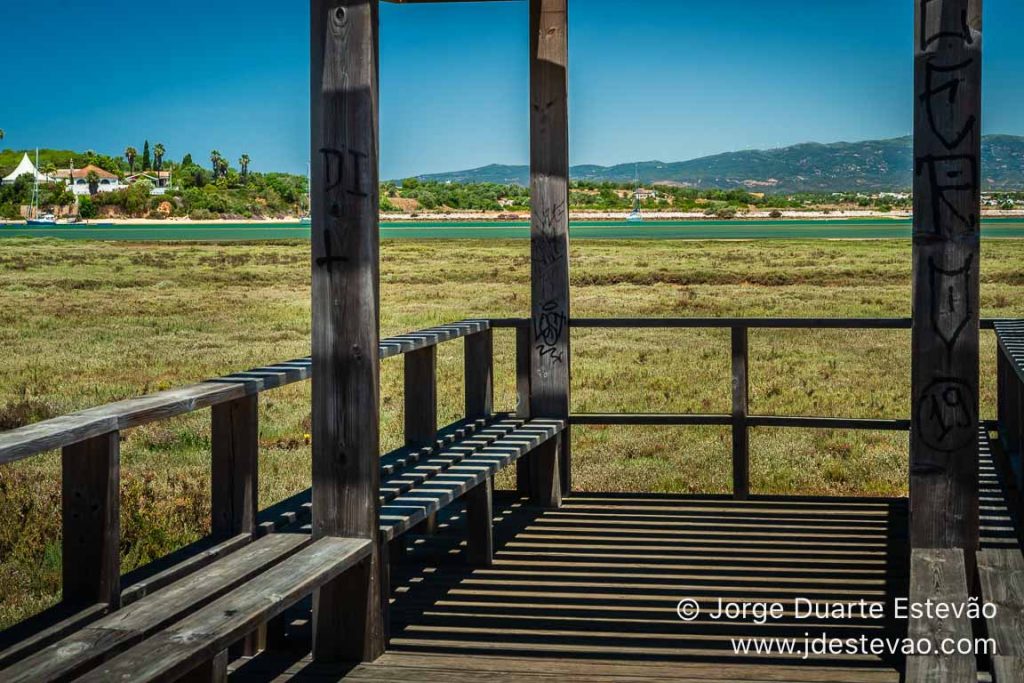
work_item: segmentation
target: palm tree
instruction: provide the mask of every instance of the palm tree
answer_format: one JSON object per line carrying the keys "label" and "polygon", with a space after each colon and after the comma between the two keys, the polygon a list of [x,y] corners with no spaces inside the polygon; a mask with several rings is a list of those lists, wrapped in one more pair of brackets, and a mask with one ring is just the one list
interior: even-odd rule
{"label": "palm tree", "polygon": [[244,178],[247,178],[248,174],[248,167],[250,163],[250,158],[248,154],[242,154],[239,160],[240,170],[241,168],[241,173]]}
{"label": "palm tree", "polygon": [[98,173],[94,170],[90,170],[87,174],[86,178],[88,185],[90,195],[93,195],[97,194],[100,180]]}
{"label": "palm tree", "polygon": [[213,150],[210,154],[211,167],[212,167],[214,180],[218,177],[220,166],[220,162],[222,157],[219,151]]}
{"label": "palm tree", "polygon": [[0,129],[0,140],[3,140],[5,136],[5,133],[3,129]]}
{"label": "palm tree", "polygon": [[154,146],[153,153],[155,168],[158,172],[162,170],[162,160],[166,152],[164,145],[160,143],[158,143]]}
{"label": "palm tree", "polygon": [[129,163],[131,173],[134,173],[134,166],[136,158],[138,154],[137,149],[131,146],[130,146],[125,149],[124,155]]}

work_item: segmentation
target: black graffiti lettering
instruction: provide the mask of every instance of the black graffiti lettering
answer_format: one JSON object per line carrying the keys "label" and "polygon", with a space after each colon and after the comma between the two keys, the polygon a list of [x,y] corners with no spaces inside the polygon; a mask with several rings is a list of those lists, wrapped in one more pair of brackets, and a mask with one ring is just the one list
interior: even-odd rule
{"label": "black graffiti lettering", "polygon": [[333,243],[334,245],[333,232],[329,229],[322,230],[322,244],[324,256],[317,258],[315,262],[318,267],[330,266],[335,263],[344,263],[348,260],[346,257],[334,255]]}
{"label": "black graffiti lettering", "polygon": [[955,378],[938,378],[930,384],[921,395],[915,417],[917,433],[926,446],[939,452],[952,452],[969,445],[976,436],[977,422],[973,394],[967,384]]}
{"label": "black graffiti lettering", "polygon": [[922,49],[926,49],[934,43],[943,39],[952,39],[959,40],[970,46],[974,41],[972,33],[968,23],[968,17],[966,8],[956,13],[954,3],[942,1],[939,14],[933,13],[931,5],[938,0],[922,0],[920,8],[920,41]]}
{"label": "black graffiti lettering", "polygon": [[957,341],[972,320],[973,312],[970,283],[974,254],[969,254],[960,269],[944,269],[937,266],[933,259],[929,259],[929,282],[932,298],[931,322],[934,329],[946,346],[947,362],[952,360],[953,349]]}
{"label": "black graffiti lettering", "polygon": [[567,319],[557,301],[552,300],[545,303],[542,307],[541,313],[536,319],[534,333],[536,346],[541,359],[549,357],[556,362],[562,362],[564,358],[564,350],[562,342],[567,325]]}
{"label": "black graffiti lettering", "polygon": [[[929,183],[931,187],[932,211],[931,220],[922,224],[932,226],[932,230],[936,235],[948,236],[958,229],[973,232],[977,230],[977,213],[972,211],[963,212],[960,207],[971,206],[977,188],[978,164],[975,156],[965,155],[929,156],[917,159],[915,171],[919,177],[927,170]],[[959,225],[948,225],[943,219],[943,207],[947,211]]]}
{"label": "black graffiti lettering", "polygon": [[361,197],[369,196],[365,189],[364,168],[369,157],[366,153],[348,148],[342,149],[322,148],[320,152],[324,161],[325,192],[330,192],[340,188],[350,195]]}
{"label": "black graffiti lettering", "polygon": [[959,73],[973,64],[974,60],[970,59],[964,62],[950,66],[939,66],[929,62],[925,66],[925,92],[918,97],[926,109],[929,127],[947,149],[951,151],[960,145],[976,128],[977,120],[975,116],[970,116],[962,127],[951,135],[940,129],[936,110],[944,103],[951,108],[957,103],[962,86],[967,80]]}

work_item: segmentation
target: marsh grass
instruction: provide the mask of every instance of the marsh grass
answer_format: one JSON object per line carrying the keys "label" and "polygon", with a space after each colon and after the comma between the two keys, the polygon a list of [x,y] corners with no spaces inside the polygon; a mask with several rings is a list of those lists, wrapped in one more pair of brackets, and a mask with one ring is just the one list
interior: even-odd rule
{"label": "marsh grass", "polygon": [[[309,243],[143,244],[6,239],[0,242],[0,343],[5,352],[0,383],[0,430],[72,411],[309,354]],[[765,241],[753,242],[578,241],[572,249],[573,315],[580,317],[627,316],[908,316],[910,308],[910,244],[900,241]],[[905,331],[753,331],[750,336],[751,411],[760,414],[903,418],[909,407],[909,334]],[[576,412],[729,412],[729,336],[725,330],[574,330],[573,407]],[[382,244],[381,333],[391,335],[472,316],[525,317],[529,310],[529,244],[525,241],[395,241]],[[209,411],[128,430],[122,444],[122,558],[125,572],[206,534],[209,526]],[[730,432],[723,428],[578,427],[574,431],[574,485],[581,490],[727,493],[730,487]],[[904,434],[814,430],[755,429],[751,437],[752,489],[757,493],[897,496],[906,494],[907,438]],[[59,456],[50,453],[0,469],[0,628],[41,610],[59,596],[60,566]],[[264,507],[310,485],[309,383],[267,392],[260,399],[260,504]],[[986,317],[1024,316],[1020,288],[1024,283],[1024,240],[984,243],[981,312]],[[439,350],[439,418],[443,424],[459,418],[462,407],[462,342],[452,342]],[[382,363],[382,450],[402,444],[402,360]],[[515,403],[514,334],[500,329],[496,337],[496,405],[511,410]],[[986,332],[982,340],[982,417],[994,416],[994,339]]]}

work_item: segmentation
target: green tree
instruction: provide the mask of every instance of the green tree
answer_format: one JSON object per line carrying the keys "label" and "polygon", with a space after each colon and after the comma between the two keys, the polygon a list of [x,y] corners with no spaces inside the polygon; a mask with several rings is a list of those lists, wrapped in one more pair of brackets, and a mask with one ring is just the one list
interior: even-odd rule
{"label": "green tree", "polygon": [[134,173],[135,163],[138,153],[137,149],[131,146],[130,146],[125,149],[124,154],[125,157],[128,162],[131,173]]}
{"label": "green tree", "polygon": [[89,193],[93,196],[97,194],[100,180],[98,173],[94,170],[90,170],[87,174],[86,178],[88,185]]}
{"label": "green tree", "polygon": [[222,156],[220,152],[216,150],[210,151],[211,168],[213,172],[213,176],[214,180],[218,179],[221,166]]}
{"label": "green tree", "polygon": [[190,166],[194,165],[193,159],[191,153],[186,153],[183,158],[181,164],[182,167]]}
{"label": "green tree", "polygon": [[162,143],[157,143],[154,147],[153,153],[155,168],[158,172],[162,170],[162,166],[163,160],[166,150]]}
{"label": "green tree", "polygon": [[143,149],[141,169],[143,171],[150,170],[152,167],[149,141],[145,140]]}
{"label": "green tree", "polygon": [[239,160],[239,164],[243,178],[248,178],[248,168],[251,160],[248,154],[242,154]]}

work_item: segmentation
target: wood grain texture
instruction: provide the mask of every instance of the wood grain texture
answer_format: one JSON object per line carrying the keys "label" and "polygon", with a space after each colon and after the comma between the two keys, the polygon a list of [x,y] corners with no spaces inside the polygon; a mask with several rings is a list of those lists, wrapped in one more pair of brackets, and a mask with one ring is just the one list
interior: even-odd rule
{"label": "wood grain texture", "polygon": [[993,667],[996,683],[1019,681],[1024,674],[1024,557],[1018,548],[983,550],[977,554],[978,576],[983,600],[996,606],[995,616],[986,620],[987,636],[994,640],[997,657],[993,658]]}
{"label": "wood grain texture", "polygon": [[[911,555],[910,602],[923,605],[926,601],[941,602],[953,605],[966,605],[969,597],[964,552],[958,548],[914,548]],[[928,682],[961,683],[978,681],[974,655],[936,655],[911,656],[907,658],[906,680],[910,683]],[[965,615],[959,618],[940,619],[935,617],[908,620],[908,637],[917,640],[928,640],[932,645],[933,651],[938,652],[943,641],[949,639],[973,638],[971,621]]]}
{"label": "wood grain texture", "polygon": [[315,625],[314,658],[323,661],[371,661],[383,652],[385,638],[381,596],[381,554],[378,546],[379,432],[379,291],[378,42],[379,8],[377,0],[311,0],[311,42],[312,274],[312,455],[313,465],[312,526],[314,539],[336,536],[368,539],[374,547],[367,571],[318,592],[314,598]]}
{"label": "wood grain texture", "polygon": [[62,598],[66,603],[88,605],[104,602],[116,608],[120,599],[120,433],[115,431],[62,449]]}
{"label": "wood grain texture", "polygon": [[198,609],[294,554],[310,543],[309,535],[284,533],[265,537],[218,561],[96,621],[39,651],[3,672],[0,679],[14,683],[63,679],[82,673],[95,665]]}
{"label": "wood grain texture", "polygon": [[254,394],[227,403],[215,405],[211,412],[212,425],[211,430],[212,452],[211,483],[211,533],[217,538],[229,538],[242,533],[254,533],[258,506],[258,455],[259,447],[258,396]]}
{"label": "wood grain texture", "polygon": [[79,679],[92,682],[118,680],[147,681],[174,681],[206,661],[217,656],[229,645],[310,593],[342,576],[356,565],[367,561],[373,550],[373,543],[367,539],[326,537],[315,542],[300,552],[167,629],[149,638],[122,654],[102,664]]}
{"label": "wood grain texture", "polygon": [[963,548],[967,554],[968,572],[973,572],[973,555],[978,543],[978,442],[980,211],[981,99],[981,0],[915,0],[915,77],[912,376],[912,427],[910,445],[911,545],[920,548]]}
{"label": "wood grain texture", "polygon": [[[570,365],[569,219],[568,208],[569,154],[568,111],[568,21],[567,0],[530,0],[529,20],[530,24],[531,222],[532,361],[531,416],[564,419],[569,415]],[[566,492],[571,489],[571,468],[570,439],[566,434],[560,456],[560,482]]]}

